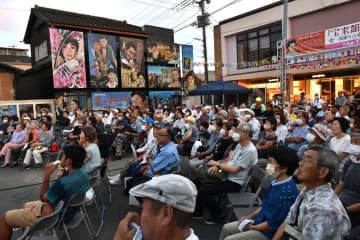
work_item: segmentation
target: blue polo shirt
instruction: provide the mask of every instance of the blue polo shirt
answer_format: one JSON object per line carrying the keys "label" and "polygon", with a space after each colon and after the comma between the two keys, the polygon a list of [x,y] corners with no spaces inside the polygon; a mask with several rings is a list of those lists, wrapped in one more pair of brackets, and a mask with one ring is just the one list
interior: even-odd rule
{"label": "blue polo shirt", "polygon": [[273,182],[266,193],[263,200],[263,204],[261,210],[258,215],[254,220],[255,225],[259,224],[266,221],[273,231],[261,231],[261,233],[271,240],[276,231],[285,219],[292,205],[295,201],[299,193],[294,180],[290,177],[280,182]]}
{"label": "blue polo shirt", "polygon": [[180,160],[176,146],[173,142],[169,142],[169,143],[159,149],[157,153],[154,156],[154,158],[145,176],[152,177],[155,172],[156,173],[163,175],[171,172],[174,168],[178,166]]}

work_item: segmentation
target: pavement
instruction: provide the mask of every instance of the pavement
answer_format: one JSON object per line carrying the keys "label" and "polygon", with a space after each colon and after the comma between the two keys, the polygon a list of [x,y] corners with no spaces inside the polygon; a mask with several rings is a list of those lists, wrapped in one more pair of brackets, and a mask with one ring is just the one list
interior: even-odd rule
{"label": "pavement", "polygon": [[[19,171],[18,168],[6,168],[4,169],[0,169],[0,213],[4,213],[6,210],[19,208],[24,202],[38,200],[43,176],[43,169],[33,169],[26,171]],[[104,225],[101,232],[100,231],[99,239],[112,239],[116,231],[119,222],[126,214],[130,209],[128,202],[128,197],[123,191],[122,186],[111,186],[112,200],[111,206],[108,201],[105,202],[106,206],[104,217]],[[210,240],[218,240],[222,225],[221,224],[211,225],[204,224],[202,220],[192,220],[192,227],[199,238],[199,239]],[[121,160],[109,161],[109,175],[116,175],[130,158],[130,155]],[[77,229],[71,230],[70,233],[72,239],[90,239],[88,234],[84,225],[82,225]],[[99,218],[97,218],[96,209],[90,206],[88,210],[92,221],[96,224]]]}

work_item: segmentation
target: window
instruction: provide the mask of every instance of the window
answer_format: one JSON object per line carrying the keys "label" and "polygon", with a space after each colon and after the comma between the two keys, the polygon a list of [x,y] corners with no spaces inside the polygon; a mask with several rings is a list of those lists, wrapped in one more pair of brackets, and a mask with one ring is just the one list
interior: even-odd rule
{"label": "window", "polygon": [[275,24],[246,32],[241,33],[237,35],[237,54],[238,68],[245,68],[256,67],[262,65],[267,65],[272,63],[272,59],[276,59],[277,51],[277,47],[276,42],[282,39],[281,23],[277,23]]}
{"label": "window", "polygon": [[48,56],[47,40],[46,42],[46,40],[44,41],[39,45],[35,47],[35,61],[38,61]]}

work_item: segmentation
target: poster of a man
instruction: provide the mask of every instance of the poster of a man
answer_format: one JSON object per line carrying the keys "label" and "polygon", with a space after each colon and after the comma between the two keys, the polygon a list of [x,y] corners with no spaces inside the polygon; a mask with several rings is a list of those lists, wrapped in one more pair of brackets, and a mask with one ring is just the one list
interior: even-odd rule
{"label": "poster of a man", "polygon": [[120,46],[121,50],[120,54],[121,62],[121,84],[122,88],[138,88],[144,84],[140,84],[138,80],[138,72],[144,72],[144,58],[143,60],[144,52],[144,43],[142,39],[120,37]]}
{"label": "poster of a man", "polygon": [[85,59],[84,54],[84,41],[82,32],[59,29],[53,28],[49,28],[50,37],[51,53],[53,73],[53,80],[54,88],[87,88],[86,81]]}
{"label": "poster of a man", "polygon": [[[90,84],[92,88],[107,88],[111,85],[111,88],[118,87],[118,82],[117,75],[118,75],[116,54],[114,48],[116,51],[116,40],[115,36],[105,35],[92,33],[88,33],[88,48],[90,80]],[[114,79],[109,77],[109,74],[114,74],[111,76],[115,78],[115,82],[109,82]]]}

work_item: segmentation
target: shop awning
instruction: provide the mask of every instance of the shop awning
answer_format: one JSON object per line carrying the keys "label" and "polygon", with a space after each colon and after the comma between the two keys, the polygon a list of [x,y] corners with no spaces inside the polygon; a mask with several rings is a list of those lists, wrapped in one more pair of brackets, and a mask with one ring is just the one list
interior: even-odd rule
{"label": "shop awning", "polygon": [[221,81],[223,80],[218,80],[213,82],[212,82],[205,85],[197,88],[189,92],[190,97],[191,96],[202,95],[219,95],[236,94],[240,94],[244,95],[249,93],[249,89],[232,83],[233,82]]}

